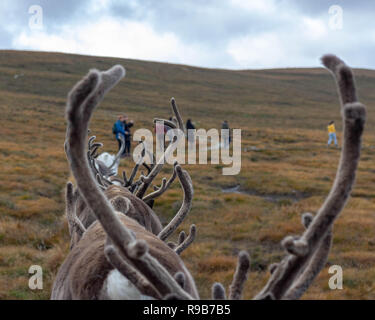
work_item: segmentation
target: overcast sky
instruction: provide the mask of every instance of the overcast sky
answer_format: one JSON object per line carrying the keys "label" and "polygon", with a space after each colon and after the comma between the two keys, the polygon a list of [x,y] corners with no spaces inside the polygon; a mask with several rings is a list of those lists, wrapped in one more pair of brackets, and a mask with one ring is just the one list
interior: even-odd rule
{"label": "overcast sky", "polygon": [[[319,65],[319,57],[325,53],[335,53],[347,61],[351,66],[375,69],[375,1],[371,0],[327,0],[137,0],[0,0],[0,49],[9,49],[53,51],[178,63],[206,67],[238,69],[288,67],[311,67]],[[39,5],[43,12],[40,16],[38,9],[29,10],[32,5]]]}

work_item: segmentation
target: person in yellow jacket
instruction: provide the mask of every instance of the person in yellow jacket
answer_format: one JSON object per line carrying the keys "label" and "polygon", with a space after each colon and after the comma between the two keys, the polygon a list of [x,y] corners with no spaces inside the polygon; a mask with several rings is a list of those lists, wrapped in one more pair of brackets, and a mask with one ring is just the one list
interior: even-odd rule
{"label": "person in yellow jacket", "polygon": [[336,132],[335,128],[334,121],[330,121],[328,127],[327,126],[329,138],[328,141],[328,147],[333,141],[334,143],[337,148],[338,144],[337,141]]}

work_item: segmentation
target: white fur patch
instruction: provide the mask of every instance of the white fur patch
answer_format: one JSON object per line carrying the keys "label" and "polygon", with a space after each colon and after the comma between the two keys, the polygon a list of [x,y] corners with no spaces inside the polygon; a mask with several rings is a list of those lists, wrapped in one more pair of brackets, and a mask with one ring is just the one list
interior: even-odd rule
{"label": "white fur patch", "polygon": [[[106,152],[102,153],[96,158],[99,160],[103,162],[108,169],[112,164],[116,157],[115,155],[112,155]],[[117,161],[117,163],[111,168],[111,172],[113,175],[117,175],[118,173],[119,161]]]}
{"label": "white fur patch", "polygon": [[109,299],[114,300],[152,300],[152,297],[141,294],[139,290],[125,277],[116,269],[113,269],[108,275],[106,283],[107,283],[107,295]]}

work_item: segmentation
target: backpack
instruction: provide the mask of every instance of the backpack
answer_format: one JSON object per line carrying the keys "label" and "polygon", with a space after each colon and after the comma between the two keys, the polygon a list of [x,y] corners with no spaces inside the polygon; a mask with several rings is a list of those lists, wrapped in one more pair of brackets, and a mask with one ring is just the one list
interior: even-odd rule
{"label": "backpack", "polygon": [[112,133],[115,134],[117,133],[116,127],[116,123],[114,123],[112,129]]}

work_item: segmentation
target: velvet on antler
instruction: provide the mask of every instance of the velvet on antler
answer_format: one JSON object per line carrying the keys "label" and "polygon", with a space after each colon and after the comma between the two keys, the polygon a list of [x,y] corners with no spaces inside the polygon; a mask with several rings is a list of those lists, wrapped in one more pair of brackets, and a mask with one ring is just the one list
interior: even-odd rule
{"label": "velvet on antler", "polygon": [[[334,183],[328,196],[314,218],[309,214],[303,215],[303,223],[307,230],[299,237],[286,237],[282,242],[287,254],[280,263],[272,265],[270,278],[264,288],[256,295],[254,299],[297,299],[301,297],[324,266],[331,246],[333,224],[343,209],[349,197],[354,184],[361,150],[361,140],[366,117],[366,107],[358,102],[355,87],[354,77],[350,68],[340,59],[333,55],[324,55],[322,59],[323,64],[331,71],[336,80],[341,104],[341,111],[343,119],[343,143],[340,161]],[[246,279],[245,272],[239,273],[241,269],[240,261],[235,275],[243,274],[235,280],[237,290],[232,290],[232,297],[238,297],[242,287]],[[223,297],[223,286],[215,284],[212,291],[214,297]],[[240,257],[245,255],[240,253]]]}
{"label": "velvet on antler", "polygon": [[[87,138],[88,125],[94,109],[103,98],[106,92],[112,88],[125,74],[125,70],[120,66],[115,66],[105,72],[94,70],[90,71],[88,75],[73,88],[68,97],[67,114],[68,123],[66,140],[68,160],[79,189],[82,196],[100,223],[116,249],[120,252],[120,256],[115,254],[111,244],[106,246],[107,257],[116,257],[110,262],[114,265],[120,265],[115,259],[122,256],[122,264],[130,264],[159,292],[157,297],[172,294],[181,299],[192,299],[192,296],[187,293],[174,278],[154,257],[149,254],[147,243],[142,240],[137,240],[134,235],[119,219],[112,206],[98,186],[85,153],[85,142]],[[186,179],[180,168],[177,174],[183,174]],[[126,269],[121,267],[120,271]]]}

